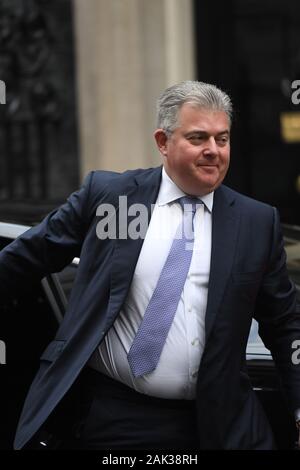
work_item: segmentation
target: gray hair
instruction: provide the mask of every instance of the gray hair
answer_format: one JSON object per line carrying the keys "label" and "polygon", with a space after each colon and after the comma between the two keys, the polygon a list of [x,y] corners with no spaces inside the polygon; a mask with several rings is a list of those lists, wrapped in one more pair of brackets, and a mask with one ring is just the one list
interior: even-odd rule
{"label": "gray hair", "polygon": [[214,85],[197,81],[185,81],[168,88],[162,93],[157,102],[157,127],[163,129],[169,134],[174,131],[178,124],[177,120],[179,111],[184,103],[190,103],[202,108],[217,111],[222,111],[226,113],[229,119],[229,123],[231,124],[232,112],[232,103],[230,97],[224,92]]}

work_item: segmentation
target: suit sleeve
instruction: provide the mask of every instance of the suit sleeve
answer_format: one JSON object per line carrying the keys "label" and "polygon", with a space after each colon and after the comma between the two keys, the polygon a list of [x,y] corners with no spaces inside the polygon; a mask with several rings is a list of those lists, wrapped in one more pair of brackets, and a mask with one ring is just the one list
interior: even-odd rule
{"label": "suit sleeve", "polygon": [[79,256],[87,228],[88,222],[88,200],[93,173],[90,173],[79,190],[70,195],[65,204],[53,211],[38,225],[27,231],[0,252],[0,295],[6,297],[16,289],[24,288],[28,284],[39,280],[50,272],[58,272],[71,262],[74,257]]}
{"label": "suit sleeve", "polygon": [[255,316],[259,324],[259,333],[266,347],[271,351],[276,367],[277,368],[292,411],[300,407],[300,364],[293,362],[293,346],[294,342],[300,339],[300,308],[297,299],[296,290],[294,285],[289,278],[286,266],[286,257],[280,225],[278,211],[274,208],[272,241],[270,253],[269,264],[264,276],[261,289],[258,296],[256,312]]}

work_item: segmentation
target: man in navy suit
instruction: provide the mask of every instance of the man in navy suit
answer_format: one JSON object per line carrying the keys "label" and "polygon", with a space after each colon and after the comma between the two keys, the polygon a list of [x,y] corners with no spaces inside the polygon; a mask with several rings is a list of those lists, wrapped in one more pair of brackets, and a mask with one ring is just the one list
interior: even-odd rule
{"label": "man in navy suit", "polygon": [[[96,171],[88,175],[81,189],[70,196],[68,201],[0,253],[0,289],[2,297],[24,283],[62,269],[75,257],[80,256],[78,271],[66,314],[55,338],[42,354],[40,367],[26,399],[15,439],[15,448],[22,448],[64,414],[71,399],[75,398],[74,421],[66,431],[70,447],[86,449],[161,449],[165,448],[228,449],[273,449],[274,441],[268,421],[252,389],[245,365],[245,351],[252,318],[256,318],[263,341],[271,351],[282,380],[291,410],[299,419],[300,403],[300,366],[292,362],[293,342],[300,339],[300,313],[294,286],[288,277],[278,213],[275,208],[241,195],[221,184],[229,167],[230,145],[231,103],[229,97],[215,86],[199,82],[187,81],[166,89],[158,101],[158,124],[154,135],[163,160],[163,167],[121,173]],[[193,213],[193,251],[187,275],[158,362],[150,372],[135,376],[129,364],[128,355],[159,281],[183,214],[179,200],[186,195],[199,202]],[[182,268],[175,256],[167,294]],[[157,323],[166,312],[162,309],[157,311]]]}

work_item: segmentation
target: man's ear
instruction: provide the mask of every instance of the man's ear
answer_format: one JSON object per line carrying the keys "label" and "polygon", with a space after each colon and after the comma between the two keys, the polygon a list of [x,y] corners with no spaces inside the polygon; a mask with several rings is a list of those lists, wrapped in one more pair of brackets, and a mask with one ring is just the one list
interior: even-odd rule
{"label": "man's ear", "polygon": [[156,129],[156,131],[154,133],[154,137],[159,150],[162,155],[167,156],[167,144],[168,138],[164,130],[162,129]]}

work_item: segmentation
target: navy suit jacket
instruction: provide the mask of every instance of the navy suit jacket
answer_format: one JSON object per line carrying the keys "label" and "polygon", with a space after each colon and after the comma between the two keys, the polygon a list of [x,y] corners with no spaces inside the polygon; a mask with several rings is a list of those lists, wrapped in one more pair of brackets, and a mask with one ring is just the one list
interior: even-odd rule
{"label": "navy suit jacket", "polygon": [[[198,374],[196,399],[199,427],[199,449],[267,449],[272,447],[272,435],[269,425],[252,389],[245,367],[245,352],[252,316],[258,320],[263,341],[272,353],[284,384],[291,409],[300,408],[300,366],[293,365],[291,360],[293,339],[300,339],[300,317],[294,285],[289,280],[285,263],[285,255],[277,211],[272,207],[241,195],[222,185],[215,192],[213,211],[211,265],[206,316],[206,344]],[[38,225],[27,232],[0,253],[0,290],[1,298],[33,278],[38,279],[50,272],[57,272],[70,263],[74,257],[81,257],[78,271],[66,314],[54,340],[48,346],[41,357],[40,367],[27,396],[16,433],[15,448],[20,449],[35,434],[72,385],[82,369],[113,323],[127,295],[143,241],[142,239],[99,239],[95,231],[100,218],[96,216],[97,207],[102,203],[111,203],[117,209],[117,220],[119,195],[128,196],[128,206],[134,203],[144,203],[150,209],[157,197],[161,179],[161,167],[152,169],[128,171],[121,174],[112,172],[96,171],[89,174],[80,190],[72,194],[64,205],[50,214]]]}

